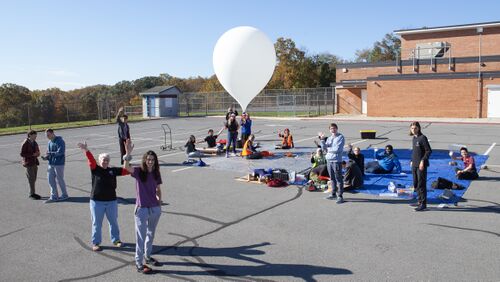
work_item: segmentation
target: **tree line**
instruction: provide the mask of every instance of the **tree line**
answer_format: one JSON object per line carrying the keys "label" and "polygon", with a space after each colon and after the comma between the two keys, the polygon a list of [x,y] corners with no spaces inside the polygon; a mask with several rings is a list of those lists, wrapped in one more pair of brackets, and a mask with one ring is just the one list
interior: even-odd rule
{"label": "tree line", "polygon": [[[31,124],[41,124],[67,121],[71,112],[72,120],[81,120],[96,119],[100,107],[107,107],[109,113],[109,103],[100,104],[100,101],[113,101],[113,106],[141,105],[142,101],[138,93],[156,86],[169,85],[175,85],[183,92],[211,92],[224,90],[215,75],[206,78],[201,76],[185,78],[177,78],[166,73],[155,76],[149,76],[130,81],[125,80],[112,85],[96,85],[68,91],[64,91],[58,88],[51,88],[43,90],[30,90],[23,86],[10,83],[5,83],[0,86],[0,127],[10,127],[28,124],[28,118]],[[316,54],[308,54],[307,50],[298,48],[293,40],[289,38],[278,38],[275,44],[277,63],[274,74],[266,87],[268,89],[284,89],[326,87],[335,82],[336,65],[341,63],[362,62],[372,62],[394,60],[399,54],[400,40],[392,34],[388,34],[380,41],[375,42],[372,48],[357,50],[354,61],[348,61],[327,52]]]}

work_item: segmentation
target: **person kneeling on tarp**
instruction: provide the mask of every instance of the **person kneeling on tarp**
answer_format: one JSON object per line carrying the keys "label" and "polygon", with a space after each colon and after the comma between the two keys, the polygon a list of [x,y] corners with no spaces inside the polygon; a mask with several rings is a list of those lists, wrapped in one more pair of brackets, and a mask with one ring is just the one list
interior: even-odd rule
{"label": "person kneeling on tarp", "polygon": [[243,149],[241,155],[242,157],[246,157],[246,159],[260,159],[263,157],[261,153],[257,151],[254,145],[254,141],[255,137],[252,133],[248,137],[248,138],[243,147]]}
{"label": "person kneeling on tarp", "polygon": [[401,165],[397,156],[393,151],[392,145],[386,145],[385,150],[375,154],[374,158],[375,157],[378,161],[373,161],[366,164],[365,171],[368,173],[380,174],[399,173],[401,172]]}
{"label": "person kneeling on tarp", "polygon": [[479,177],[477,171],[475,164],[475,161],[473,156],[469,154],[468,149],[464,147],[463,146],[460,150],[461,156],[459,157],[455,157],[453,156],[453,152],[450,152],[450,157],[455,160],[462,160],[464,164],[464,169],[460,170],[459,168],[455,168],[456,172],[456,176],[458,179],[465,180],[474,180],[478,178]]}
{"label": "person kneeling on tarp", "polygon": [[355,189],[362,187],[364,182],[363,175],[362,171],[361,170],[358,166],[355,161],[351,160],[346,161],[342,161],[342,166],[345,171],[344,178],[344,190]]}
{"label": "person kneeling on tarp", "polygon": [[282,143],[275,146],[276,149],[289,149],[294,148],[294,145],[293,138],[288,128],[285,128],[283,134],[279,131],[278,130],[278,135],[281,139],[282,137]]}

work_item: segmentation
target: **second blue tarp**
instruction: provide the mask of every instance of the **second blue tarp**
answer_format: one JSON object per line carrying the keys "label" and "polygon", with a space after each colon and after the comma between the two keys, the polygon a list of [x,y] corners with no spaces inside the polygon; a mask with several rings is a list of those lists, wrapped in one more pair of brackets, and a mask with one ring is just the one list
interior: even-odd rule
{"label": "second blue tarp", "polygon": [[[452,166],[449,164],[450,160],[449,151],[441,150],[434,150],[431,155],[430,162],[427,173],[427,198],[429,203],[453,203],[458,201],[467,190],[471,182],[467,180],[458,180],[455,176],[455,167],[463,168],[463,161],[456,161],[457,166]],[[399,158],[402,166],[402,174],[374,174],[366,173],[364,180],[364,188],[355,190],[357,192],[375,195],[388,195],[389,191],[388,186],[390,182],[394,182],[397,186],[409,187],[413,186],[412,174],[410,168],[411,154],[411,150],[395,149],[394,151]],[[441,177],[463,186],[466,189],[460,190],[453,190],[455,197],[448,200],[444,200],[440,198],[444,191],[440,189],[432,189],[431,184],[439,177]],[[478,173],[480,168],[488,159],[488,155],[478,155],[471,153],[474,157]],[[374,150],[363,150],[362,152],[365,156],[365,162],[373,161]]]}

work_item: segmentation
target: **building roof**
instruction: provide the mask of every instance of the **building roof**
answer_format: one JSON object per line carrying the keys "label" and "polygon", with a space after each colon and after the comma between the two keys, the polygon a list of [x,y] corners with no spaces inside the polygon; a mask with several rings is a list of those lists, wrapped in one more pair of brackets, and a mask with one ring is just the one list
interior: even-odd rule
{"label": "building roof", "polygon": [[367,81],[365,80],[342,80],[338,83],[334,83],[336,84],[334,85],[336,89],[342,89],[355,88],[359,88],[366,89],[367,87]]}
{"label": "building roof", "polygon": [[494,27],[500,27],[500,20],[495,22],[489,22],[477,23],[457,25],[446,26],[432,27],[425,27],[414,29],[407,29],[395,30],[394,33],[398,35],[404,35],[415,34],[435,32],[451,31],[460,30],[481,28]]}
{"label": "building roof", "polygon": [[173,88],[176,88],[179,93],[180,91],[180,89],[176,86],[157,86],[150,89],[144,90],[145,91],[138,93],[141,95],[158,95],[164,92]]}

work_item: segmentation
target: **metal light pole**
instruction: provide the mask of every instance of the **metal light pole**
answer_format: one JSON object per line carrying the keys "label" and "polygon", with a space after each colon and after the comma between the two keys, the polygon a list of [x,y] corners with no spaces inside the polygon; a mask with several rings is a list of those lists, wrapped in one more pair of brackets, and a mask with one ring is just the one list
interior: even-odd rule
{"label": "metal light pole", "polygon": [[477,105],[477,114],[478,118],[481,118],[482,116],[482,77],[481,70],[482,64],[481,55],[482,39],[483,27],[477,27],[476,31],[479,35],[479,44],[478,65],[478,80]]}

